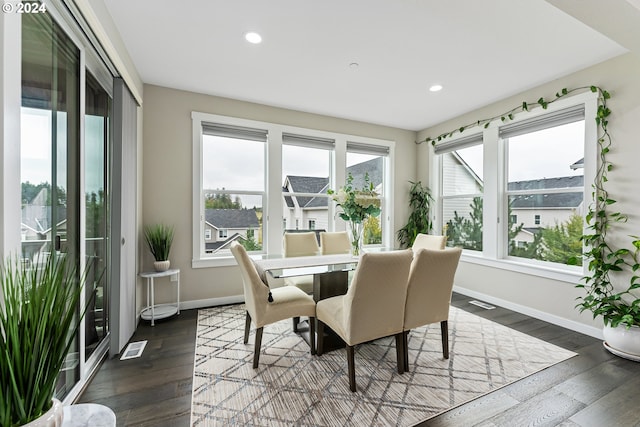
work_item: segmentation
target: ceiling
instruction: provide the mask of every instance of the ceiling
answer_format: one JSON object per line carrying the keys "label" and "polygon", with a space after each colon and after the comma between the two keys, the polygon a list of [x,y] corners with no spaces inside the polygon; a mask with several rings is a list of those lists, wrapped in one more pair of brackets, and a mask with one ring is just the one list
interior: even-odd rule
{"label": "ceiling", "polygon": [[[192,0],[180,2],[173,0],[104,0],[139,73],[145,83],[417,131],[624,53],[626,49],[544,0],[270,0]],[[260,33],[264,41],[258,45],[247,43],[243,37],[248,30]],[[434,84],[443,85],[443,89],[435,94],[428,90]]]}

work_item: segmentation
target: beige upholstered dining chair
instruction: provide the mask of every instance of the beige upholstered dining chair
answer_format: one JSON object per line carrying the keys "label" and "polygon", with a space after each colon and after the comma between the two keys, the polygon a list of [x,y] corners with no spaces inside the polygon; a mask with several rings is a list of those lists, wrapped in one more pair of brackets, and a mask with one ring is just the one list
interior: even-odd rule
{"label": "beige upholstered dining chair", "polygon": [[349,239],[348,234],[345,230],[340,232],[320,232],[320,246],[322,255],[339,254],[349,254],[351,250],[351,243]]}
{"label": "beige upholstered dining chair", "polygon": [[402,341],[402,327],[407,283],[412,257],[411,250],[370,253],[363,254],[355,271],[351,285],[346,294],[318,301],[316,309],[318,342],[318,355],[322,355],[323,349],[322,337],[324,332],[324,325],[328,326],[346,342],[350,391],[356,392],[354,357],[354,346],[375,339],[395,335],[399,371],[404,359]]}
{"label": "beige upholstered dining chair", "polygon": [[412,246],[414,253],[421,249],[445,249],[446,241],[446,236],[440,235],[432,235],[428,234],[418,233],[414,242]]}
{"label": "beige upholstered dining chair", "polygon": [[450,304],[455,273],[457,268],[462,250],[461,248],[448,248],[443,250],[419,249],[414,255],[409,276],[407,288],[403,330],[404,362],[403,371],[408,371],[408,333],[412,329],[440,321],[443,356],[447,360],[449,356],[448,335],[448,321]]}
{"label": "beige upholstered dining chair", "polygon": [[[312,297],[295,287],[283,287],[270,289],[257,270],[255,265],[242,245],[234,241],[231,245],[231,250],[240,268],[242,276],[246,309],[246,317],[244,335],[244,343],[247,345],[251,321],[255,323],[256,328],[253,364],[254,369],[258,367],[263,329],[264,326],[288,318],[304,316],[309,317],[310,331],[312,337],[315,331],[315,302]],[[315,341],[310,339],[311,354],[315,354]]]}
{"label": "beige upholstered dining chair", "polygon": [[[320,250],[315,232],[285,232],[283,241],[284,247],[284,257],[290,257],[313,256],[320,254]],[[307,275],[303,276],[295,276],[284,279],[284,286],[294,286],[309,294],[313,294],[313,275]],[[293,328],[297,333],[298,329],[299,317],[293,317]]]}
{"label": "beige upholstered dining chair", "polygon": [[[319,248],[315,232],[308,232],[292,233],[284,232],[284,257],[316,256],[320,254],[320,248]],[[294,286],[299,288],[308,294],[312,294],[313,290],[313,275],[286,278],[284,281],[285,286]]]}

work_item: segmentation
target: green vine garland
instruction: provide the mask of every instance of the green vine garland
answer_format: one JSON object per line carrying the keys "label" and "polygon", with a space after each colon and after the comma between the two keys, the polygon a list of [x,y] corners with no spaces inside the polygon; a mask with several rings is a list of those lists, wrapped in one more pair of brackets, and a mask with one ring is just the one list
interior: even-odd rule
{"label": "green vine garland", "polygon": [[[587,90],[598,94],[597,100],[598,106],[595,119],[598,129],[599,162],[593,184],[592,199],[585,218],[589,232],[580,238],[588,248],[583,254],[588,263],[589,275],[582,278],[582,282],[575,286],[585,290],[586,295],[578,297],[579,302],[576,306],[580,312],[587,310],[593,312],[593,317],[602,316],[605,324],[614,327],[622,324],[627,327],[640,326],[640,299],[632,292],[640,287],[640,277],[635,273],[639,270],[640,238],[632,235],[632,249],[614,249],[607,241],[607,233],[615,222],[627,222],[627,216],[619,212],[610,212],[609,207],[617,202],[610,198],[605,186],[608,181],[608,173],[613,169],[613,165],[606,157],[612,145],[612,139],[608,129],[608,121],[611,111],[606,104],[611,94],[598,86],[590,86],[571,89],[564,88],[555,94],[555,98],[548,101],[541,97],[535,102],[526,102],[502,114],[471,123],[441,134],[433,138],[429,137],[416,143],[430,142],[434,145],[470,128],[481,126],[486,129],[491,123],[499,119],[503,123],[513,120],[516,113],[526,111],[535,106],[547,109],[549,105],[575,92]],[[623,274],[630,271],[629,287],[621,291],[616,291],[610,273]]]}

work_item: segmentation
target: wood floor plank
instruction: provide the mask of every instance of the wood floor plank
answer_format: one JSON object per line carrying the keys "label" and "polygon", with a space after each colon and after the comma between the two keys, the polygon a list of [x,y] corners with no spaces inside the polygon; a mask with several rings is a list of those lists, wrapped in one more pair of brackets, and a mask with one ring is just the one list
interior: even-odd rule
{"label": "wood floor plank", "polygon": [[496,391],[474,400],[466,404],[448,411],[440,416],[419,424],[417,426],[430,427],[442,427],[455,425],[460,426],[469,426],[489,419],[520,403],[516,400],[500,391]]}
{"label": "wood floor plank", "polygon": [[640,422],[640,411],[638,403],[638,392],[640,389],[640,376],[635,376],[620,383],[617,388],[608,393],[604,396],[569,418],[573,422],[583,427],[620,426],[637,426]]}
{"label": "wood floor plank", "polygon": [[554,427],[565,420],[567,416],[578,412],[586,406],[586,405],[559,392],[553,389],[547,391],[508,409],[488,420],[498,426],[523,426]]}
{"label": "wood floor plank", "polygon": [[619,366],[611,362],[606,363],[602,363],[592,369],[574,376],[553,387],[557,390],[585,404],[590,404],[601,398],[616,388],[629,377],[633,377],[634,373],[625,367]]}

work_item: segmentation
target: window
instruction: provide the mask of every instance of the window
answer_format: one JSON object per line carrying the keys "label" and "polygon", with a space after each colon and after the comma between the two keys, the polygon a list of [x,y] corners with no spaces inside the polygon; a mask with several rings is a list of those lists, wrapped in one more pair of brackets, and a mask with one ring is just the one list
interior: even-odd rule
{"label": "window", "polygon": [[566,264],[581,260],[582,246],[580,238],[583,229],[582,222],[583,211],[585,138],[584,105],[580,105],[532,119],[501,127],[499,135],[503,142],[506,160],[506,196],[508,213],[521,218],[521,223],[510,222],[506,234],[508,255],[512,256]]}
{"label": "window", "polygon": [[499,119],[482,129],[481,133],[445,140],[434,147],[436,166],[432,179],[437,184],[434,189],[440,215],[435,228],[442,227],[448,236],[448,244],[478,251],[482,258],[474,257],[474,262],[483,263],[482,259],[502,261],[507,268],[573,281],[580,270],[572,265],[580,262],[585,193],[589,196],[590,192],[584,185],[592,179],[597,161],[597,130],[595,124],[584,117],[595,117],[598,97],[590,92],[555,102],[546,109],[538,109],[516,115],[513,120],[503,123]]}
{"label": "window", "polygon": [[205,232],[205,240],[211,240],[212,236],[212,234],[211,229],[206,229]]}
{"label": "window", "polygon": [[295,222],[297,230],[300,223],[307,224],[309,230],[314,230],[316,226],[320,229],[329,229],[329,199],[327,192],[332,181],[331,168],[333,161],[335,143],[333,139],[308,136],[289,133],[282,133],[282,170],[283,212],[284,220],[290,223]]}
{"label": "window", "polygon": [[482,251],[483,247],[483,172],[483,156],[482,135],[478,134],[456,141],[451,144],[443,144],[435,149],[441,158],[440,202],[444,233],[447,235],[447,245],[452,246],[458,246],[471,250]]}
{"label": "window", "polygon": [[[349,172],[363,176],[368,173],[380,195],[382,215],[370,224],[371,236],[367,243],[389,246],[393,240],[392,219],[392,195],[389,189],[393,187],[392,171],[394,142],[216,115],[192,112],[193,154],[193,255],[192,264],[193,268],[230,265],[235,264],[228,247],[234,240],[244,245],[254,257],[282,254],[282,235],[286,229],[345,230],[346,225],[336,214],[335,205],[327,193],[328,189],[338,189],[344,182]],[[210,242],[205,238],[207,229],[213,230]]]}
{"label": "window", "polygon": [[218,242],[204,242],[206,252],[214,254],[230,254],[226,240],[232,237],[241,242],[248,251],[262,251],[262,213],[265,195],[265,167],[267,132],[260,129],[205,122],[202,126],[202,197],[206,226],[218,229]]}
{"label": "window", "polygon": [[363,223],[363,245],[382,245],[386,229],[384,219],[386,214],[385,207],[385,197],[387,192],[385,178],[389,175],[384,171],[388,168],[387,159],[389,151],[388,146],[383,146],[364,144],[356,142],[347,142],[346,172],[346,176],[350,175],[353,176],[353,186],[358,189],[363,187],[367,177],[370,183],[374,188],[380,199],[381,212],[378,217],[370,217]]}

